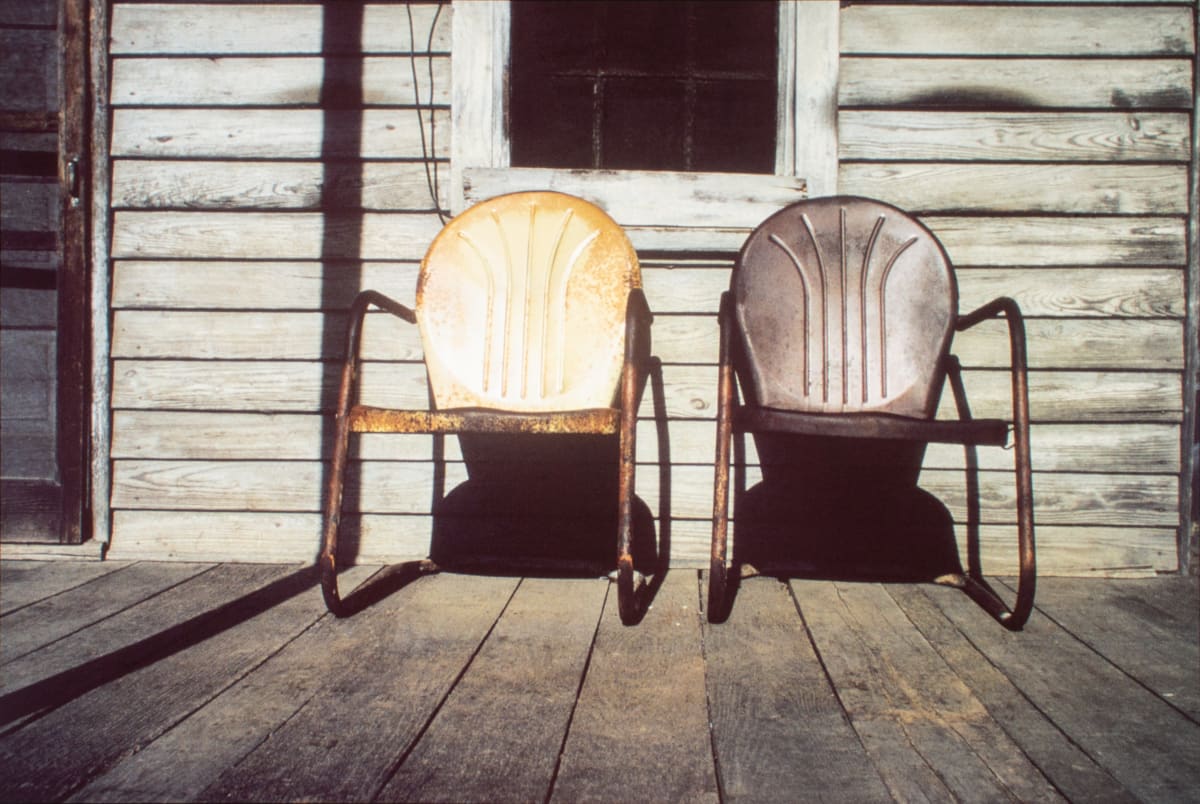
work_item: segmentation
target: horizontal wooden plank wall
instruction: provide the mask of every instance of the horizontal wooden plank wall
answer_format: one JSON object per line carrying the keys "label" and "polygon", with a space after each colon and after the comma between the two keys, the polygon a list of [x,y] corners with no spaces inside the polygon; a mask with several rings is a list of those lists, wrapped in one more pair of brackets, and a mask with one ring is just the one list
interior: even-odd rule
{"label": "horizontal wooden plank wall", "polygon": [[[360,287],[376,287],[411,303],[417,262],[441,225],[436,210],[446,207],[451,8],[425,4],[367,3],[358,19],[352,6],[313,3],[117,4],[112,7],[113,389],[113,529],[110,556],[177,558],[203,553],[215,559],[308,560],[317,554],[327,412],[335,389],[331,357],[340,350],[345,309]],[[359,558],[367,561],[425,555],[429,537],[430,448],[423,451],[386,452],[368,465],[405,477],[381,511],[418,511],[364,522]],[[403,346],[369,366],[371,372],[401,372],[400,388],[424,400],[419,344],[402,337]],[[185,443],[211,427],[207,446]],[[311,495],[304,478],[319,478]]]}
{"label": "horizontal wooden plank wall", "polygon": [[[1013,295],[1029,317],[1034,477],[1040,567],[1044,570],[1174,570],[1179,507],[1173,491],[1180,466],[1181,407],[1172,396],[1182,383],[1186,254],[1187,171],[1190,149],[1194,40],[1194,3],[1140,7],[1134,4],[959,5],[932,3],[853,4],[843,9],[839,97],[840,191],[875,196],[915,211],[942,237],[959,270],[963,309],[997,295]],[[1094,403],[1121,395],[1124,382],[1164,384],[1161,410],[1101,411]],[[998,364],[983,333],[956,340],[956,351],[977,374],[994,373]],[[1012,471],[996,462],[982,466],[1004,489]],[[1149,449],[1131,464],[1125,445],[1135,441]],[[945,466],[940,450],[931,450],[926,465]],[[1127,491],[1142,499],[1128,507],[1121,499]],[[1053,510],[1065,502],[1074,510],[1064,517]],[[1056,388],[1037,387],[1054,376]]]}
{"label": "horizontal wooden plank wall", "polygon": [[[413,37],[405,5],[366,6],[361,60],[322,41],[320,6],[117,3],[113,8],[113,557],[309,559],[317,552],[331,401],[346,305],[361,286],[411,301],[418,259],[440,226],[422,153],[436,154],[441,190],[447,182],[450,7],[442,8],[426,54],[436,7],[412,5]],[[848,5],[842,10],[840,191],[875,196],[914,210],[939,234],[959,267],[964,310],[1000,294],[1014,295],[1028,315],[1040,569],[1048,573],[1136,574],[1175,569],[1182,393],[1185,247],[1193,37],[1190,6],[922,4]],[[671,471],[671,556],[677,566],[704,566],[710,529],[717,301],[728,281],[729,259],[646,259],[643,276],[655,319],[654,352],[663,359]],[[430,533],[432,439],[373,436],[362,439],[354,494],[359,560],[391,560],[425,555]],[[369,319],[363,396],[377,404],[422,405],[427,399],[419,343],[411,329],[381,314]],[[999,572],[1014,568],[1011,451],[981,450],[984,560]],[[959,338],[975,414],[1006,415],[1009,393],[1002,325]],[[962,451],[934,446],[927,454],[922,483],[963,519]],[[660,510],[657,433],[648,399],[640,429],[638,491],[654,513]],[[322,82],[350,71],[364,108],[331,108]],[[694,248],[734,251],[747,231],[740,224],[708,233]],[[677,244],[678,233],[634,230],[641,248]],[[447,483],[464,479],[461,457],[451,439]]]}

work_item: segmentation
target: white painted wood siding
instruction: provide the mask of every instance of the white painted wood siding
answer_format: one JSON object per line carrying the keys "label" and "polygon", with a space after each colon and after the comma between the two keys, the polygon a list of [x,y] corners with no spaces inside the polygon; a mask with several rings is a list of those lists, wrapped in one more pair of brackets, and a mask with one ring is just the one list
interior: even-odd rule
{"label": "white painted wood siding", "polygon": [[[1065,402],[1082,390],[1096,400],[1121,393],[1112,379],[1183,389],[1188,170],[1190,155],[1195,10],[1192,3],[1146,7],[1124,2],[1094,6],[913,3],[904,5],[855,4],[842,9],[839,190],[878,197],[917,212],[942,238],[959,270],[963,309],[999,294],[1015,296],[1028,317],[1034,480],[1040,568],[1050,572],[1176,569],[1182,400],[1165,393],[1160,410],[1100,411],[1081,401]],[[997,372],[982,333],[955,341],[963,362],[980,374]],[[1134,467],[1120,443],[1157,443]],[[1114,484],[1159,498],[1158,504],[1144,498],[1129,509]],[[994,463],[984,468],[1002,488],[1011,478],[1011,468]],[[1062,521],[1052,509],[1069,500],[1074,512]],[[1037,387],[1053,376],[1076,389]]]}
{"label": "white painted wood siding", "polygon": [[[441,206],[449,193],[451,8],[441,10],[427,55],[433,6],[413,5],[413,37],[404,4],[369,4],[362,39],[362,110],[321,108],[325,69],[345,71],[349,52],[322,54],[321,11],[316,5],[114,4],[113,19],[112,556],[193,559],[310,560],[318,550],[328,428],[346,307],[359,287],[373,287],[411,303],[418,261],[440,225],[425,173],[418,119],[425,124],[424,152],[437,154]],[[1039,569],[1048,573],[1136,574],[1176,569],[1184,348],[1187,192],[1194,41],[1191,4],[848,4],[840,14],[837,190],[881,198],[917,212],[941,238],[959,267],[963,310],[1003,293],[1017,298],[1028,316]],[[710,531],[717,302],[728,281],[729,257],[646,259],[643,278],[655,317],[653,350],[664,362],[671,469],[672,562],[680,566],[705,566]],[[422,436],[367,436],[358,451],[359,560],[423,557],[429,543],[432,440]],[[406,326],[376,314],[368,322],[364,402],[416,406],[427,400],[419,340]],[[1011,452],[981,449],[985,565],[1000,571],[1016,567]],[[615,185],[611,210],[642,248],[735,250],[755,221],[704,221],[704,229],[638,227],[637,196]],[[982,327],[957,341],[976,415],[1007,415],[1006,343],[1002,326]],[[922,482],[962,518],[962,451],[939,446],[928,450]],[[657,439],[648,398],[640,431],[638,493],[658,513]],[[800,191],[763,180],[753,192],[767,208]],[[448,484],[465,476],[456,444],[448,443]],[[484,177],[476,192],[528,178]],[[326,125],[360,130],[355,138],[326,132]]]}

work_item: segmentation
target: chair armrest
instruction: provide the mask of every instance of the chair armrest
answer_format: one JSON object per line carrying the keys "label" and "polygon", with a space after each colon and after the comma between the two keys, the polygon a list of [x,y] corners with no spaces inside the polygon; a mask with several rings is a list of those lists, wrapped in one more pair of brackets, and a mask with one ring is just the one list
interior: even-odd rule
{"label": "chair armrest", "polygon": [[718,315],[719,335],[719,364],[724,365],[731,362],[733,358],[733,343],[735,322],[733,294],[727,290],[721,293]]}
{"label": "chair armrest", "polygon": [[1010,362],[1013,385],[1012,389],[1014,421],[1015,428],[1019,430],[1023,429],[1027,439],[1028,423],[1028,396],[1026,339],[1022,313],[1015,300],[1008,297],[1000,297],[956,319],[955,331],[963,331],[983,321],[1003,316],[1008,324],[1010,343]]}
{"label": "chair armrest", "polygon": [[347,330],[345,360],[349,363],[357,359],[363,321],[369,307],[374,306],[392,314],[412,324],[416,324],[416,315],[411,309],[374,290],[364,290],[357,295],[350,308]]}
{"label": "chair armrest", "polygon": [[1034,540],[1033,498],[1030,450],[1030,435],[1026,343],[1022,312],[1016,302],[1008,297],[1000,297],[957,319],[954,329],[962,331],[988,319],[1003,316],[1007,322],[1010,335],[1014,450],[1018,507],[1019,575],[1016,600],[1011,610],[988,588],[977,567],[969,576],[968,590],[1006,627],[1015,630],[1022,628],[1032,611],[1036,578],[1036,564]]}
{"label": "chair armrest", "polygon": [[634,288],[629,293],[627,300],[625,338],[625,361],[643,368],[651,353],[651,341],[650,331],[653,317],[643,291],[639,288]]}
{"label": "chair armrest", "polygon": [[1022,344],[1024,340],[1023,316],[1016,301],[1009,297],[998,297],[966,314],[958,316],[955,325],[956,331],[962,331],[971,327],[982,321],[1002,316],[1009,320],[1010,330],[1014,325],[1020,328]]}
{"label": "chair armrest", "polygon": [[367,307],[371,305],[388,312],[410,323],[416,324],[416,315],[411,309],[374,290],[365,290],[360,292],[352,304],[351,313],[365,313]]}

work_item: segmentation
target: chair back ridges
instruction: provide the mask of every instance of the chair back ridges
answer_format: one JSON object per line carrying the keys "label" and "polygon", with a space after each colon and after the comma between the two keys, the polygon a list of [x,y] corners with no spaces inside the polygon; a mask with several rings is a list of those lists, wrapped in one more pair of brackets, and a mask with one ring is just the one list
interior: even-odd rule
{"label": "chair back ridges", "polygon": [[630,290],[640,286],[640,272],[635,251],[621,228],[604,211],[581,199],[554,192],[527,192],[501,196],[476,205],[450,222],[436,238],[422,263],[417,290],[417,311],[433,395],[438,407],[496,407],[517,411],[544,411],[612,406],[623,360],[626,299]]}
{"label": "chair back ridges", "polygon": [[753,396],[760,405],[815,412],[875,411],[930,418],[935,412],[957,307],[957,287],[950,261],[933,233],[903,211],[876,201],[852,197],[833,197],[805,200],[781,210],[756,228],[741,251],[731,282]]}

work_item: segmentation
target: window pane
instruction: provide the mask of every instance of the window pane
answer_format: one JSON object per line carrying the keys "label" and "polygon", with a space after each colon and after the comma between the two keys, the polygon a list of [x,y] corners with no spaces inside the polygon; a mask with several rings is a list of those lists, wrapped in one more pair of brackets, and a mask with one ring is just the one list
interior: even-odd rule
{"label": "window pane", "polygon": [[573,168],[593,167],[593,84],[588,78],[552,77],[545,82],[543,92],[512,92],[510,104],[510,127],[514,133],[511,144],[511,160],[513,165]]}
{"label": "window pane", "polygon": [[683,2],[619,2],[603,3],[605,11],[602,21],[602,34],[603,66],[609,70],[646,72],[659,75],[680,74],[686,70],[686,12],[691,4]]}
{"label": "window pane", "polygon": [[613,79],[605,83],[604,92],[601,161],[601,167],[619,169],[643,169],[682,170],[686,168],[684,153],[684,84],[673,80]]}
{"label": "window pane", "polygon": [[511,61],[513,74],[528,76],[566,71],[592,70],[597,63],[596,43],[599,21],[605,3],[529,0],[518,0],[512,4],[511,27]]}
{"label": "window pane", "polygon": [[696,111],[693,135],[693,169],[718,172],[772,173],[774,168],[776,127],[775,82],[702,82],[696,89]]}
{"label": "window pane", "polygon": [[510,116],[512,164],[520,166],[717,171],[773,172],[775,156],[777,27],[775,2],[532,2],[517,0],[512,5]]}
{"label": "window pane", "polygon": [[777,6],[775,2],[748,1],[736,3],[736,13],[731,13],[726,3],[695,3],[695,67],[701,71],[733,71],[774,80],[777,70]]}

